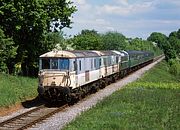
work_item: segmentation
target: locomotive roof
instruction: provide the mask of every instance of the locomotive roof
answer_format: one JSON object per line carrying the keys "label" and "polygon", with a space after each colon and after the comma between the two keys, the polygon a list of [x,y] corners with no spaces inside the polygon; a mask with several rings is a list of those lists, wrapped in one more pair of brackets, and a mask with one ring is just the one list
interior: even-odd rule
{"label": "locomotive roof", "polygon": [[105,56],[112,55],[116,55],[118,54],[113,51],[103,51],[87,50],[64,50],[60,51],[54,50],[49,52],[48,52],[40,56],[42,58],[50,57],[55,58],[77,58],[90,57],[94,57]]}
{"label": "locomotive roof", "polygon": [[53,50],[55,51],[51,51],[44,54],[39,57],[44,58],[48,57],[59,58],[75,58],[80,57],[78,58],[83,57],[81,58],[86,57],[96,57],[100,56],[96,53],[92,51],[82,50],[65,50],[59,51]]}
{"label": "locomotive roof", "polygon": [[71,50],[73,51],[68,51],[76,55],[76,57],[96,57],[100,56],[96,53],[92,51],[88,50]]}
{"label": "locomotive roof", "polygon": [[119,55],[113,51],[100,51],[105,55]]}

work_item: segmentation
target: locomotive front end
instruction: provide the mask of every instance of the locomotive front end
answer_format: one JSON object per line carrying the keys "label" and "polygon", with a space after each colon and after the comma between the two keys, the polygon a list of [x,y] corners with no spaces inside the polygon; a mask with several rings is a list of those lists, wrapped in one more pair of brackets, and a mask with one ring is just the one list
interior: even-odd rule
{"label": "locomotive front end", "polygon": [[47,56],[42,55],[44,56],[40,56],[39,65],[39,69],[38,80],[39,78],[38,91],[39,95],[49,101],[61,101],[63,100],[69,102],[70,100],[71,88],[72,90],[73,85],[75,76],[75,72],[70,70],[70,59],[66,57],[60,56],[56,57],[58,56],[45,55]]}
{"label": "locomotive front end", "polygon": [[50,71],[45,70],[47,71],[40,71],[39,74],[39,78],[38,93],[43,97],[52,101],[55,100],[65,100],[63,99],[69,100],[67,99],[70,94],[70,88],[71,80],[69,75],[68,72],[58,72],[60,73],[53,71],[48,70]]}

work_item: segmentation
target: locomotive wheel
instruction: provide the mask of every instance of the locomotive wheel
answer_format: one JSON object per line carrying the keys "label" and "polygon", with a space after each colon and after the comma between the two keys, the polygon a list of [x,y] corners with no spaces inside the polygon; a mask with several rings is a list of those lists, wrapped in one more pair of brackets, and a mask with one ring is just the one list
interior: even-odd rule
{"label": "locomotive wheel", "polygon": [[94,93],[98,91],[97,87],[94,85],[93,85],[91,89],[91,93]]}
{"label": "locomotive wheel", "polygon": [[82,98],[82,96],[80,92],[78,95],[78,100],[80,101]]}
{"label": "locomotive wheel", "polygon": [[115,83],[116,81],[116,79],[114,75],[112,78],[112,83]]}
{"label": "locomotive wheel", "polygon": [[86,91],[83,89],[81,93],[81,97],[84,98],[85,98],[86,94]]}
{"label": "locomotive wheel", "polygon": [[107,78],[107,84],[110,85],[112,81],[111,78]]}
{"label": "locomotive wheel", "polygon": [[106,84],[104,80],[101,80],[100,83],[100,89],[102,89],[106,87]]}
{"label": "locomotive wheel", "polygon": [[65,96],[65,100],[68,104],[69,103],[72,101],[72,97],[68,94],[66,94]]}

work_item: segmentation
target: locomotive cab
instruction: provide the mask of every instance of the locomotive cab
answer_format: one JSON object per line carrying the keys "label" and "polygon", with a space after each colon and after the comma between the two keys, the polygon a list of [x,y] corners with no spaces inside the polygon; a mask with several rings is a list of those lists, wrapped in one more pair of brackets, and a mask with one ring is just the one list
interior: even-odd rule
{"label": "locomotive cab", "polygon": [[[44,98],[49,99],[52,101],[53,99],[57,101],[58,100],[67,99],[70,94],[70,92],[74,85],[75,77],[75,71],[76,67],[75,63],[75,59],[73,58],[68,57],[65,55],[54,56],[50,54],[46,54],[48,55],[44,55],[40,56],[39,63],[39,70],[38,79],[39,77],[38,91],[39,95]],[[51,53],[53,53],[57,54],[57,53],[52,51]]]}

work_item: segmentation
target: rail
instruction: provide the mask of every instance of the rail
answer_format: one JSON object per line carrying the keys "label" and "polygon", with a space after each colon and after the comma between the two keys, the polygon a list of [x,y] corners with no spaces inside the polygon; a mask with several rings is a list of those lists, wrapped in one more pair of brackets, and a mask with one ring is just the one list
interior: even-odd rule
{"label": "rail", "polygon": [[24,113],[9,119],[4,121],[0,123],[0,130],[23,130],[28,128],[38,123],[39,123],[55,114],[61,111],[67,107],[68,107],[68,104],[66,104],[60,107],[53,107],[49,108],[43,105],[33,109]]}

